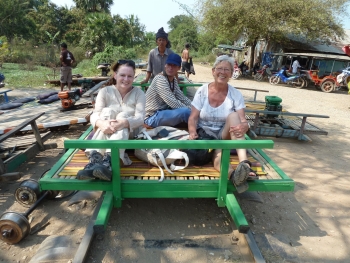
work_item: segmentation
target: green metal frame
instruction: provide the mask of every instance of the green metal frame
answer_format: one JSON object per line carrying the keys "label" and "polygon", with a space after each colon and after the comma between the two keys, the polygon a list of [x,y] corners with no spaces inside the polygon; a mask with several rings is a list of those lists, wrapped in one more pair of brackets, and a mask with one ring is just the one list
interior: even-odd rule
{"label": "green metal frame", "polygon": [[[294,182],[260,149],[265,148],[273,148],[273,140],[250,140],[249,137],[243,141],[211,140],[207,141],[203,140],[197,141],[163,141],[157,140],[153,141],[143,140],[114,141],[98,140],[85,140],[92,129],[91,127],[77,140],[65,140],[64,146],[69,149],[52,168],[39,182],[41,190],[85,190],[106,191],[102,205],[95,224],[96,229],[105,229],[113,206],[120,207],[123,199],[128,198],[216,198],[218,206],[222,207],[226,206],[240,232],[245,232],[249,230],[249,226],[233,193],[236,189],[228,179],[228,170],[223,168],[229,165],[230,149],[256,149],[259,153],[279,175],[281,179],[265,180],[258,180],[249,182],[249,191],[290,191],[294,190]],[[222,149],[221,171],[220,178],[216,180],[165,180],[161,182],[154,180],[121,180],[119,157],[119,149],[141,149],[143,148],[148,149],[152,148],[171,149]],[[91,181],[73,179],[67,180],[52,177],[60,172],[68,161],[78,149],[87,149],[85,148],[111,149],[113,178],[111,182],[101,181],[97,180]]]}

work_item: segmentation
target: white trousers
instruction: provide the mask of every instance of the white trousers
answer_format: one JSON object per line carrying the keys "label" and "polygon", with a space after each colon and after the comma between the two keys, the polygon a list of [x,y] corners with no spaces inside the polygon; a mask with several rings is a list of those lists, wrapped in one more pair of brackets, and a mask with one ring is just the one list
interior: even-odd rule
{"label": "white trousers", "polygon": [[[126,140],[134,138],[134,134],[137,135],[143,127],[138,127],[140,128],[134,129],[132,133],[128,128],[124,128],[115,132],[116,133],[110,134],[105,134],[99,129],[95,132],[92,138],[92,140]],[[105,120],[121,120],[125,119],[129,117],[128,114],[123,112],[117,113],[113,109],[109,108],[105,108],[101,110],[100,119]],[[120,159],[123,161],[124,165],[131,165],[132,161],[131,161],[128,156],[126,152],[125,154],[125,149],[119,149]],[[110,153],[112,149],[86,149],[85,152],[88,156],[90,152],[90,151],[95,150],[103,155],[106,153]]]}

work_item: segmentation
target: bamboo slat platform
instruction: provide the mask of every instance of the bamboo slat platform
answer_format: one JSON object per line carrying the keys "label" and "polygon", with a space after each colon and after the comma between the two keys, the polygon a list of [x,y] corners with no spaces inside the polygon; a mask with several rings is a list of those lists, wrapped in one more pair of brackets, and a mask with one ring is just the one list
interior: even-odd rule
{"label": "bamboo slat platform", "polygon": [[[160,180],[160,173],[159,168],[148,164],[139,160],[130,152],[129,156],[132,161],[132,165],[127,167],[122,167],[120,171],[122,180]],[[221,174],[214,169],[211,163],[204,166],[195,166],[189,165],[186,169],[174,172],[174,174],[170,174],[165,171],[165,180],[217,180]],[[88,162],[88,159],[83,151],[77,150],[68,161],[63,169],[57,174],[56,178],[67,179],[65,178],[74,179],[78,171],[83,169]],[[267,173],[263,169],[260,163],[251,156],[249,156],[249,159],[252,163],[252,168],[260,178],[268,179]],[[237,155],[231,155],[230,162],[235,168],[238,164],[238,159]]]}

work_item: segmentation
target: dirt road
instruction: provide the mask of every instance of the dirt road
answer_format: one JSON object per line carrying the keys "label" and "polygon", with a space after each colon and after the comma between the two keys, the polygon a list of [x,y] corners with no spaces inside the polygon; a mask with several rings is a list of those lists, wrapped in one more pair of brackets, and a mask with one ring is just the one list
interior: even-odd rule
{"label": "dirt road", "polygon": [[[266,151],[282,170],[296,182],[295,192],[260,193],[254,196],[253,201],[248,197],[240,198],[240,203],[264,257],[269,262],[318,262],[331,263],[350,262],[350,205],[348,201],[350,190],[349,174],[350,166],[350,122],[349,97],[345,91],[327,94],[312,88],[300,90],[285,86],[273,86],[266,82],[259,83],[252,80],[229,80],[233,86],[269,90],[269,93],[258,93],[258,100],[263,101],[266,94],[279,96],[283,99],[282,104],[287,111],[293,112],[330,115],[329,119],[310,118],[310,122],[329,132],[328,136],[320,135],[311,135],[312,142],[303,142],[293,139],[272,138],[275,142],[274,148]],[[87,262],[172,262],[200,263],[205,262],[242,262],[239,251],[232,243],[230,236],[235,228],[225,209],[216,207],[215,199],[162,199],[124,200],[122,208],[113,210],[105,236],[96,238],[90,250]],[[0,244],[0,262],[28,262],[37,251],[40,244],[47,236],[60,234],[71,235],[75,243],[79,243],[94,206],[94,201],[89,201],[82,205],[67,206],[68,198],[58,201],[46,201],[32,215],[34,228],[46,222],[51,223],[33,235],[29,236],[17,245]],[[19,170],[25,172],[27,178],[38,179],[43,172],[50,168],[63,153],[63,138],[77,138],[86,127],[82,126],[72,126],[68,131],[55,134],[52,140],[58,143],[60,148],[43,152],[31,161],[22,165]],[[22,212],[26,209],[15,203],[12,194],[20,182],[0,183],[0,213],[11,209]],[[196,76],[189,76],[194,81],[207,82],[212,81],[211,69],[207,66],[195,65]],[[246,99],[251,100],[254,94],[249,91],[241,90]]]}

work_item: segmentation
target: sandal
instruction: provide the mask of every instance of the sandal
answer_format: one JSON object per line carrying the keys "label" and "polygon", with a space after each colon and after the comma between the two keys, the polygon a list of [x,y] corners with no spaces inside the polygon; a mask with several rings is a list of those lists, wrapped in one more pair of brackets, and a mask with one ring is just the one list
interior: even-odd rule
{"label": "sandal", "polygon": [[[247,160],[243,160],[245,161],[240,162],[236,168],[231,174],[230,179],[235,186],[236,188],[238,193],[242,193],[248,190],[249,186],[247,182],[247,180],[254,180],[259,179],[257,175],[255,173],[251,168],[251,162]],[[249,174],[254,172],[255,176],[249,175]]]}
{"label": "sandal", "polygon": [[[252,166],[251,162],[248,160],[243,160],[245,161],[241,161],[248,164],[249,166],[249,170],[251,171],[249,171],[247,180],[250,181],[260,180],[259,179],[259,177],[253,169],[251,168]],[[252,173],[255,175],[250,175]]]}

